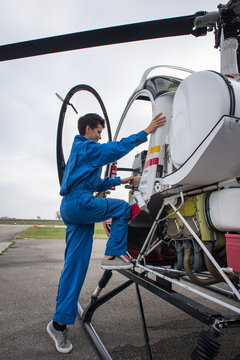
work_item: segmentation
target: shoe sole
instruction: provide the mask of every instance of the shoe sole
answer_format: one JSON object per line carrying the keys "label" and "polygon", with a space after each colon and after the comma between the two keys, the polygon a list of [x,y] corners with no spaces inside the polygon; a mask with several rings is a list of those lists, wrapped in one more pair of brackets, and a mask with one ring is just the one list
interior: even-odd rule
{"label": "shoe sole", "polygon": [[56,340],[49,327],[49,323],[47,326],[47,332],[50,336],[54,342],[55,344],[55,346],[58,352],[63,353],[67,353],[71,352],[73,347],[70,348],[70,350],[65,350],[58,347]]}

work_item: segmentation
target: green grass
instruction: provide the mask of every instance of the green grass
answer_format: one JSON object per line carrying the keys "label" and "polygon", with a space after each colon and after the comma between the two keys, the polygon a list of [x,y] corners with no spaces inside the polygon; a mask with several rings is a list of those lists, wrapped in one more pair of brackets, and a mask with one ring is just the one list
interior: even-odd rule
{"label": "green grass", "polygon": [[61,220],[47,220],[27,219],[17,219],[11,218],[13,219],[0,219],[0,224],[13,225],[11,224],[22,225],[60,225],[64,225],[63,221]]}
{"label": "green grass", "polygon": [[98,238],[103,239],[107,238],[107,236],[103,227],[102,223],[96,223],[95,226],[94,238]]}
{"label": "green grass", "polygon": [[[29,238],[46,239],[60,239],[65,238],[65,228],[49,227],[40,227],[36,226],[36,227],[33,226],[17,235],[17,239]],[[102,239],[107,238],[102,223],[97,223],[95,226],[94,238],[100,238]]]}
{"label": "green grass", "polygon": [[65,236],[65,228],[44,227],[30,227],[30,228],[20,233],[15,237],[18,239],[28,238],[49,239],[53,239],[64,238]]}

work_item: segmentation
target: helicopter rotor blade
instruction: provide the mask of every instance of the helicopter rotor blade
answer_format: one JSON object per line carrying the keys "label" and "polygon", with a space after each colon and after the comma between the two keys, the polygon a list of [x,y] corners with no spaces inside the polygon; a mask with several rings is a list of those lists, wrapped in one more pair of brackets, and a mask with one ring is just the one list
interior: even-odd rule
{"label": "helicopter rotor blade", "polygon": [[180,17],[136,23],[86,31],[62,35],[15,43],[0,46],[0,61],[3,61],[28,57],[59,52],[113,44],[151,39],[191,34],[194,26],[194,19],[202,13],[196,13],[198,14]]}

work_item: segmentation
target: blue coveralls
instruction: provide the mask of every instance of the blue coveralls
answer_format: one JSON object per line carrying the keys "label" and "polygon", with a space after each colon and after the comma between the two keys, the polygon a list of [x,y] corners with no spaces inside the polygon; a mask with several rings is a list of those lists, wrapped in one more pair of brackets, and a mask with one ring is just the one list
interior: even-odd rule
{"label": "blue coveralls", "polygon": [[77,314],[78,299],[87,271],[90,259],[94,229],[94,223],[112,219],[111,230],[105,253],[107,255],[119,256],[125,254],[127,249],[127,241],[128,223],[130,216],[130,207],[128,203],[123,200],[113,199],[97,198],[93,196],[93,192],[101,192],[120,184],[120,177],[101,179],[102,166],[118,160],[134,148],[147,140],[146,132],[142,131],[137,134],[132,135],[117,142],[111,142],[100,144],[83,136],[79,135],[75,136],[70,155],[64,174],[61,186],[60,193],[63,197],[61,204],[60,210],[62,218],[67,227],[66,230],[66,238],[65,261],[59,283],[56,307],[53,320],[59,323],[73,325]]}

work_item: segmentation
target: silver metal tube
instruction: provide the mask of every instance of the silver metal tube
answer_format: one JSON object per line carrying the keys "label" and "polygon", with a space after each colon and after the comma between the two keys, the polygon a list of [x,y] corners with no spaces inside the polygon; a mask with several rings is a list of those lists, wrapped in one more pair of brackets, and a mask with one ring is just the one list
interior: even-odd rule
{"label": "silver metal tube", "polygon": [[143,253],[148,243],[151,239],[151,238],[155,231],[158,224],[158,220],[162,212],[164,207],[165,207],[165,204],[163,203],[160,209],[152,226],[144,243],[141,249],[137,258],[137,261],[140,261],[144,255]]}
{"label": "silver metal tube", "polygon": [[[87,331],[98,351],[101,357],[101,359],[108,360],[112,360],[112,358],[105,347],[95,330],[91,323],[91,322],[88,321],[83,323]],[[81,319],[82,319],[83,313],[84,312],[80,304],[78,302],[78,313]]]}
{"label": "silver metal tube", "polygon": [[198,295],[203,297],[204,298],[224,307],[238,314],[240,314],[240,309],[232,305],[226,303],[212,296],[207,294],[187,285],[160,273],[157,272],[151,269],[147,266],[144,266],[139,263],[137,263],[136,266],[137,267],[144,270],[149,272],[155,275],[172,283],[185,289]]}
{"label": "silver metal tube", "polygon": [[[176,273],[176,275],[180,275],[183,278],[188,278],[188,277],[185,271],[181,270],[178,270],[174,268],[167,268],[162,266],[146,265],[153,270],[157,270],[155,271],[166,274],[169,273]],[[213,277],[208,273],[196,273],[195,272],[196,276],[201,276],[205,278]]]}
{"label": "silver metal tube", "polygon": [[162,239],[158,241],[156,242],[158,243],[156,243],[149,248],[144,254],[144,256],[146,256],[151,253],[154,249],[162,243]]}
{"label": "silver metal tube", "polygon": [[154,100],[152,95],[151,92],[145,89],[140,89],[137,91],[135,91],[129,99],[127,104],[120,119],[114,136],[113,141],[116,141],[120,131],[121,127],[126,116],[132,104],[137,98],[140,95],[144,95],[149,96],[151,103],[154,103]]}
{"label": "silver metal tube", "polygon": [[146,253],[142,253],[144,252],[146,248],[148,243],[150,242],[153,235],[155,231],[159,221],[163,221],[165,220],[176,213],[176,211],[180,210],[180,209],[184,204],[184,199],[183,190],[181,186],[179,188],[179,195],[174,196],[174,198],[176,198],[180,196],[181,200],[181,203],[177,209],[172,213],[161,219],[159,219],[165,205],[171,201],[165,199],[162,206],[159,211],[153,224],[143,245],[138,256],[137,261],[139,261],[145,256],[149,254],[154,250],[156,246],[154,245],[152,248],[148,249]]}

